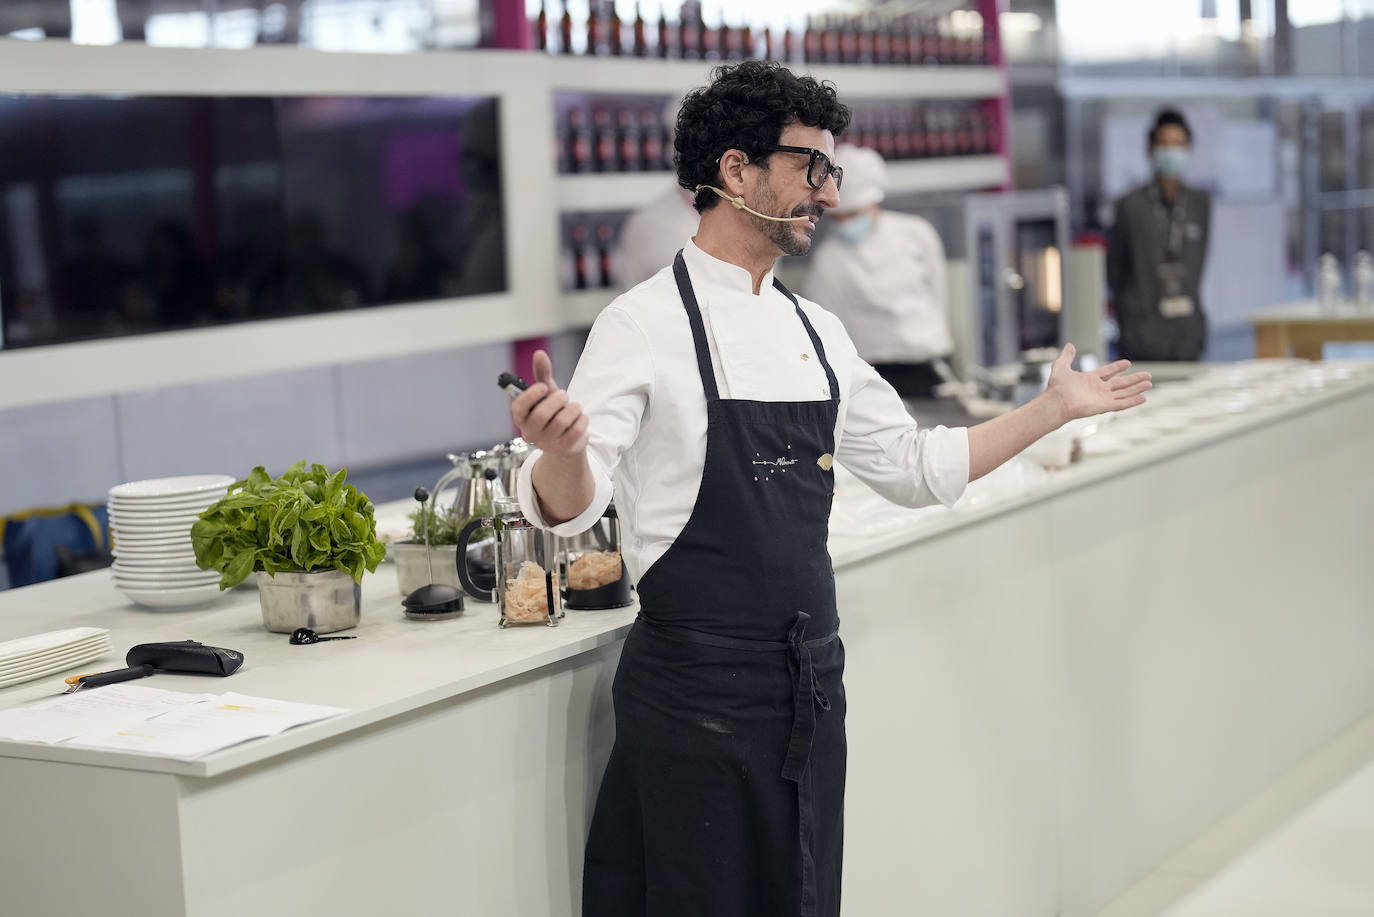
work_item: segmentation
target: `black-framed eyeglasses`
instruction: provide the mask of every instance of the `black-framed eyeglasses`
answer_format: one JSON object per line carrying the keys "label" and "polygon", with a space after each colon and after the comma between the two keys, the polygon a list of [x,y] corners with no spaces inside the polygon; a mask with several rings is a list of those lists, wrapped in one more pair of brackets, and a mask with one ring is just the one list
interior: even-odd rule
{"label": "black-framed eyeglasses", "polygon": [[809,160],[807,174],[807,182],[812,189],[821,190],[827,178],[833,176],[837,191],[840,187],[843,179],[843,168],[835,165],[827,154],[820,150],[813,148],[785,145],[779,145],[774,148],[775,151],[809,155]]}

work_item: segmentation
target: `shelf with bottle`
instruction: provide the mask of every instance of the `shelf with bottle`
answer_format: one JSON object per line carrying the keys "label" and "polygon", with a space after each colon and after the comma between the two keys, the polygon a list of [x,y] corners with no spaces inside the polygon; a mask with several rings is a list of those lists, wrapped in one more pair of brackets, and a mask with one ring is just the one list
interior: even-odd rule
{"label": "shelf with bottle", "polygon": [[620,293],[614,274],[613,254],[623,222],[628,214],[625,210],[612,211],[603,209],[599,212],[585,212],[563,215],[560,219],[560,252],[558,284],[563,315],[569,327],[589,327],[599,312]]}
{"label": "shelf with bottle", "polygon": [[[674,184],[668,122],[672,109],[671,97],[558,93],[555,98],[557,156],[560,174],[556,185],[559,211],[630,210],[645,206]],[[844,140],[877,150],[894,167],[911,160],[923,160],[924,168],[894,173],[911,177],[914,190],[953,190],[1004,185],[1007,171],[996,166],[999,143],[995,118],[987,101],[929,102],[907,98],[898,101],[863,98],[852,103],[853,120]]]}
{"label": "shelf with bottle", "polygon": [[559,174],[624,173],[665,171],[672,169],[671,120],[675,112],[673,98],[663,95],[589,94],[557,91],[554,98],[556,161]]}
{"label": "shelf with bottle", "polygon": [[876,9],[855,14],[852,10],[824,10],[808,15],[784,8],[768,9],[713,0],[657,3],[598,0],[575,4],[566,0],[543,0],[530,24],[534,49],[560,55],[716,62],[752,58],[770,58],[794,64],[897,66],[981,67],[996,63],[996,49],[986,36],[980,12],[959,8],[941,13]]}
{"label": "shelf with bottle", "polygon": [[888,100],[874,101],[862,99],[850,103],[851,123],[843,139],[851,143],[876,150],[889,162],[917,159],[991,155],[999,151],[1000,141],[995,115],[983,101],[972,101],[931,103],[909,99],[897,101]]}
{"label": "shelf with bottle", "polygon": [[[1009,184],[1008,164],[1001,156],[988,154],[952,156],[907,160],[895,160],[887,164],[888,189],[892,194],[903,193],[994,189]],[[602,210],[632,211],[650,204],[676,184],[675,173],[667,171],[628,174],[599,174],[560,176],[557,186],[558,210],[564,213],[580,213]]]}
{"label": "shelf with bottle", "polygon": [[559,287],[565,293],[593,290],[606,290],[613,296],[616,285],[612,255],[622,225],[627,214],[624,210],[606,211],[581,213],[565,214],[560,218],[560,240]]}
{"label": "shelf with bottle", "polygon": [[[919,96],[931,99],[985,98],[1003,95],[1007,88],[1005,76],[994,67],[953,68],[933,66],[918,66],[899,69],[864,66],[792,63],[794,70],[835,83],[843,100],[853,96],[874,98]],[[560,89],[596,93],[615,93],[619,92],[658,93],[680,99],[686,92],[709,82],[711,65],[697,61],[656,61],[649,65],[644,60],[580,57],[558,57],[550,60],[552,83]]]}

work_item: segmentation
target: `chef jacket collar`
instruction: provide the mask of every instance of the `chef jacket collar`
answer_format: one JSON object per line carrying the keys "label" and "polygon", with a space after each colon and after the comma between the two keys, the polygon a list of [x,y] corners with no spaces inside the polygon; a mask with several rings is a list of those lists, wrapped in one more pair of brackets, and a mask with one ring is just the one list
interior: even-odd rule
{"label": "chef jacket collar", "polygon": [[[753,277],[747,269],[719,259],[705,252],[695,245],[694,241],[689,239],[684,247],[684,257],[694,284],[706,284],[725,288],[732,292],[739,292],[753,295]],[[774,275],[771,269],[764,275],[759,287],[761,296],[773,287]]]}

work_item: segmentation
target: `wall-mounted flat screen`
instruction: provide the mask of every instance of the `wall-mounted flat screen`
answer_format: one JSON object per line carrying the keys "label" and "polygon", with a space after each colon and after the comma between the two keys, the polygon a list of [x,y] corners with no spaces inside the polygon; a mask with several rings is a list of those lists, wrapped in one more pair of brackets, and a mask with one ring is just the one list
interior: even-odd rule
{"label": "wall-mounted flat screen", "polygon": [[0,346],[5,349],[498,292],[507,290],[498,101],[487,97],[353,98],[0,96]]}

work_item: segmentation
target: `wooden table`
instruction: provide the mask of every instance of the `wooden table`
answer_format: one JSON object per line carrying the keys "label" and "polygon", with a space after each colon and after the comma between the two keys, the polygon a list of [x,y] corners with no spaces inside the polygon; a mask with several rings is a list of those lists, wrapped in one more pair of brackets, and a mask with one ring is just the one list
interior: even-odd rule
{"label": "wooden table", "polygon": [[1263,358],[1281,358],[1293,356],[1306,359],[1322,360],[1324,343],[1332,342],[1374,342],[1374,311],[1347,303],[1340,306],[1338,311],[1324,311],[1316,301],[1300,301],[1262,310],[1251,315],[1249,320],[1254,327],[1256,356]]}

